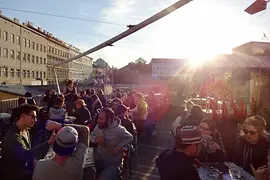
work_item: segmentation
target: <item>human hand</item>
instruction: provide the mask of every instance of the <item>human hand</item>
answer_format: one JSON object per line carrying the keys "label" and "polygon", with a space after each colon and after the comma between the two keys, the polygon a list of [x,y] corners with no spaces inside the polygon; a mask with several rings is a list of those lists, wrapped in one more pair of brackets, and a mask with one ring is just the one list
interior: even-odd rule
{"label": "human hand", "polygon": [[49,120],[48,120],[46,124],[46,129],[49,131],[59,130],[62,126],[62,124]]}
{"label": "human hand", "polygon": [[213,143],[211,146],[211,148],[213,148],[215,150],[220,150],[221,148],[217,143]]}
{"label": "human hand", "polygon": [[56,134],[54,130],[51,135],[49,140],[47,141],[49,145],[51,145],[55,142],[56,138]]}
{"label": "human hand", "polygon": [[98,144],[103,144],[105,140],[104,141],[104,137],[100,136],[102,137],[97,137],[95,138],[95,142]]}
{"label": "human hand", "polygon": [[[259,167],[254,173],[254,179],[257,180],[268,180],[269,174],[268,175],[268,170],[266,166],[261,166],[263,167]],[[252,166],[252,168],[254,172],[254,168]]]}

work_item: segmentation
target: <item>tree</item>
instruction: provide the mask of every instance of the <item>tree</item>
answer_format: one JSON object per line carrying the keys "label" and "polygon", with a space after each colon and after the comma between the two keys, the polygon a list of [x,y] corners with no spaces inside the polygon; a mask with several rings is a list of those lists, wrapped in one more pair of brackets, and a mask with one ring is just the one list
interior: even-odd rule
{"label": "tree", "polygon": [[146,64],[147,62],[145,59],[141,58],[138,59],[134,61],[136,62],[134,63],[139,64]]}

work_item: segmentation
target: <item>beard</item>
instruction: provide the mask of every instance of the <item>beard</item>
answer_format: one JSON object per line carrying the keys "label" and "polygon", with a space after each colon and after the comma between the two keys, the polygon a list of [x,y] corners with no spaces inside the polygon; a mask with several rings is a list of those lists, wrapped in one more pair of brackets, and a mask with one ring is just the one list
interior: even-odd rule
{"label": "beard", "polygon": [[98,126],[100,129],[104,129],[108,128],[108,123],[103,123],[105,124],[98,124]]}

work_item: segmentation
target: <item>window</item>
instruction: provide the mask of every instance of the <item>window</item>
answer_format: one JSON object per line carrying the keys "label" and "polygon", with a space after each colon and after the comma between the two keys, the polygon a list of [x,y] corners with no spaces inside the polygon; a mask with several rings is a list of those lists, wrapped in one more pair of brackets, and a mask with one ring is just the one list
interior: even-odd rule
{"label": "window", "polygon": [[0,58],[2,54],[1,55],[2,51],[1,46],[0,48]]}
{"label": "window", "polygon": [[10,75],[12,78],[15,77],[15,73],[14,69],[11,69],[10,71]]}
{"label": "window", "polygon": [[14,34],[11,33],[11,42],[14,43],[15,41]]}
{"label": "window", "polygon": [[4,48],[3,51],[3,58],[8,58],[8,49]]}
{"label": "window", "polygon": [[26,61],[26,53],[23,53],[23,60]]}
{"label": "window", "polygon": [[34,51],[35,49],[35,42],[32,42],[32,47]]}
{"label": "window", "polygon": [[26,40],[27,39],[23,38],[23,44],[25,48],[27,44],[26,41]]}
{"label": "window", "polygon": [[46,66],[46,58],[44,58],[44,63]]}
{"label": "window", "polygon": [[40,43],[40,50],[42,53],[42,45]]}
{"label": "window", "polygon": [[35,63],[35,57],[36,56],[32,55],[32,63]]}
{"label": "window", "polygon": [[40,76],[39,76],[42,80],[42,72],[40,72]]}
{"label": "window", "polygon": [[43,79],[46,79],[46,72],[43,72]]}
{"label": "window", "polygon": [[30,40],[27,40],[27,47],[31,48],[30,47]]}
{"label": "window", "polygon": [[37,55],[36,57],[36,63],[38,64],[39,63],[39,59]]}
{"label": "window", "polygon": [[46,53],[46,46],[44,46],[43,49],[44,53]]}
{"label": "window", "polygon": [[40,64],[42,64],[42,57],[40,57]]}
{"label": "window", "polygon": [[21,56],[20,58],[20,52],[18,50],[16,53],[16,59],[19,60],[20,60]]}
{"label": "window", "polygon": [[16,73],[18,78],[19,76],[20,78],[20,69],[17,69]]}
{"label": "window", "polygon": [[7,41],[8,41],[8,32],[4,31],[4,40]]}
{"label": "window", "polygon": [[30,54],[27,54],[27,61],[30,62]]}
{"label": "window", "polygon": [[26,78],[26,70],[23,70],[23,77]]}
{"label": "window", "polygon": [[36,71],[36,78],[38,78],[39,73],[40,72]]}
{"label": "window", "polygon": [[27,70],[27,77],[30,78],[30,70]]}
{"label": "window", "polygon": [[32,71],[32,78],[35,78],[35,73],[36,72]]}
{"label": "window", "polygon": [[47,50],[50,54],[51,50],[51,47],[50,46],[46,47],[49,48]]}
{"label": "window", "polygon": [[20,44],[20,36],[17,36],[16,38],[16,42],[19,46]]}
{"label": "window", "polygon": [[10,53],[10,58],[13,59],[15,58],[15,55],[14,50],[11,50]]}
{"label": "window", "polygon": [[8,77],[8,68],[6,67],[4,67],[4,77]]}
{"label": "window", "polygon": [[39,44],[37,43],[36,43],[36,48],[37,52],[39,48]]}

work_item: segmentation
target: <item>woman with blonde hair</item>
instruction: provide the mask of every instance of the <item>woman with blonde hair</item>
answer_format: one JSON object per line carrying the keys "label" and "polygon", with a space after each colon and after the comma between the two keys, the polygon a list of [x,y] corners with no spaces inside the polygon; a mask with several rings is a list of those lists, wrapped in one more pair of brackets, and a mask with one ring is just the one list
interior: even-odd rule
{"label": "woman with blonde hair", "polygon": [[244,168],[244,170],[245,170],[251,174],[253,174],[252,168],[253,169],[258,169],[258,168],[267,164],[267,158],[268,154],[269,144],[267,140],[266,126],[266,122],[264,118],[262,116],[256,115],[251,117],[250,117],[245,120],[237,145],[236,152],[236,163],[240,166]]}

